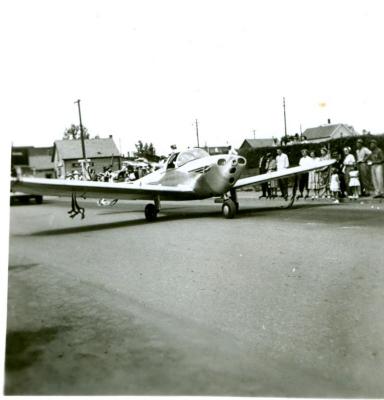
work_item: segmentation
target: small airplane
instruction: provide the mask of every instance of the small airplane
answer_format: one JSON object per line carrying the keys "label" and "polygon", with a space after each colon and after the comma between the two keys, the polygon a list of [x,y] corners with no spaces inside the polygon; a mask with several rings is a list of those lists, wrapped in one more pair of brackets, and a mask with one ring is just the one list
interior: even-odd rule
{"label": "small airplane", "polygon": [[222,203],[222,213],[225,218],[234,218],[239,208],[236,190],[243,187],[294,176],[296,177],[292,195],[288,206],[292,206],[295,198],[297,183],[297,176],[312,170],[321,169],[333,164],[335,160],[318,161],[307,167],[300,166],[244,178],[239,178],[246,164],[246,159],[236,154],[209,155],[206,151],[200,148],[193,148],[183,151],[172,153],[161,168],[135,181],[123,182],[106,182],[79,180],[50,179],[27,177],[21,177],[11,178],[12,190],[35,194],[72,197],[72,208],[68,212],[72,218],[79,214],[84,218],[84,208],[80,207],[77,201],[77,197],[86,198],[120,199],[139,200],[151,200],[152,202],[146,205],[144,212],[147,221],[155,221],[160,210],[160,201],[171,201],[198,200],[214,197],[216,203]]}

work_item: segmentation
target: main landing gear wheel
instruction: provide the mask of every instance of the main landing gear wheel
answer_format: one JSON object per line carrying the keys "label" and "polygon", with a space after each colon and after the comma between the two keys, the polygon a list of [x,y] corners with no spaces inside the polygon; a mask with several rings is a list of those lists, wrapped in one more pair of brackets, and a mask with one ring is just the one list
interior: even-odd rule
{"label": "main landing gear wheel", "polygon": [[229,199],[223,203],[222,210],[223,216],[227,219],[232,219],[236,215],[237,207],[236,203],[233,200]]}
{"label": "main landing gear wheel", "polygon": [[152,222],[156,220],[158,211],[155,205],[150,203],[146,205],[145,210],[145,217],[148,222]]}
{"label": "main landing gear wheel", "polygon": [[43,202],[43,196],[36,196],[35,198],[36,204],[42,204]]}

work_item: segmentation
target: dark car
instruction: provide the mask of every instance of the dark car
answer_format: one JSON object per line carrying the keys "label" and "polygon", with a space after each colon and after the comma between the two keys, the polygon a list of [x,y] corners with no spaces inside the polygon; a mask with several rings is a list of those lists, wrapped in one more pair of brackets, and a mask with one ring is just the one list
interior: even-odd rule
{"label": "dark car", "polygon": [[[11,187],[10,198],[10,204],[12,205],[18,203],[28,203],[32,198],[37,204],[41,204],[43,201],[43,196],[35,194],[29,194],[21,192],[12,191]],[[11,173],[12,177],[28,177],[34,176],[34,171],[28,166],[13,166]]]}

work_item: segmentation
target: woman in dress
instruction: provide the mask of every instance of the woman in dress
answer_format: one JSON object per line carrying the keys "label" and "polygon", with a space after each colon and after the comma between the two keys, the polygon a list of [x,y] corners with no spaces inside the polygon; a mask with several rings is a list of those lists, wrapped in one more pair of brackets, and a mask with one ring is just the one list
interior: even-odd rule
{"label": "woman in dress", "polygon": [[351,149],[350,147],[346,147],[342,150],[344,151],[345,157],[343,161],[343,170],[346,186],[347,192],[348,195],[352,195],[352,190],[349,185],[350,179],[350,171],[352,171],[356,162],[355,158],[353,154],[351,154]]}
{"label": "woman in dress", "polygon": [[[319,177],[319,181],[320,193],[322,198],[329,198],[330,196],[329,183],[330,185],[330,167],[326,167],[318,171]],[[330,155],[327,149],[328,148],[323,147],[322,149],[321,147],[321,155],[319,159],[321,161],[328,160],[330,159]]]}
{"label": "woman in dress", "polygon": [[[319,186],[320,180],[320,176],[318,172],[316,171],[310,171],[308,175],[308,191],[309,193],[312,189],[313,191],[312,200],[317,199],[318,199],[319,195],[320,185]],[[311,158],[313,162],[317,162],[320,158],[316,157],[315,151],[311,151],[310,154],[310,158]]]}

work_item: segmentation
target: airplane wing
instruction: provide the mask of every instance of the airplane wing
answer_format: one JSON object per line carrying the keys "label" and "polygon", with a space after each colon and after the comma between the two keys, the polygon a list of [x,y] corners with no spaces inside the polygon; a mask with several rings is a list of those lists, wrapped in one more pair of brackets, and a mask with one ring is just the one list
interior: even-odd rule
{"label": "airplane wing", "polygon": [[11,178],[11,186],[12,190],[27,193],[43,195],[61,196],[66,197],[75,194],[79,197],[88,198],[101,198],[124,199],[136,200],[143,199],[153,200],[154,196],[159,195],[165,200],[184,200],[196,198],[190,187],[182,186],[184,185],[168,186],[153,184],[144,184],[139,181],[135,182],[124,182],[120,183],[76,180],[51,179],[27,177]]}
{"label": "airplane wing", "polygon": [[240,179],[233,186],[235,189],[250,185],[260,184],[266,182],[277,179],[286,178],[292,176],[302,174],[314,170],[325,168],[333,164],[337,160],[326,160],[314,162],[311,166],[305,167],[300,166],[284,169],[285,170],[276,171],[258,175]]}

